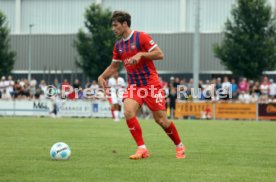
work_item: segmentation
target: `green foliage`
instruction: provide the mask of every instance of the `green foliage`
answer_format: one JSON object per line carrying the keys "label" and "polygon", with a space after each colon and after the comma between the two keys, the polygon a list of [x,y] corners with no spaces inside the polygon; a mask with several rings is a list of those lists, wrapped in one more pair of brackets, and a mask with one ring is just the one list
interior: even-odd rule
{"label": "green foliage", "polygon": [[251,79],[255,79],[261,76],[263,71],[273,70],[275,68],[276,58],[276,30],[275,15],[273,15],[271,7],[266,2],[266,0],[237,0],[237,5],[234,5],[231,13],[233,18],[227,20],[225,24],[224,40],[222,41],[221,45],[216,44],[214,47],[215,56],[220,59],[223,64],[237,76],[244,76]]}
{"label": "green foliage", "polygon": [[15,62],[15,52],[11,51],[10,50],[10,40],[8,36],[9,36],[9,29],[7,28],[7,24],[5,15],[0,11],[0,76],[10,74],[13,68],[13,66]]}
{"label": "green foliage", "polygon": [[85,22],[85,26],[90,33],[86,33],[82,30],[79,31],[77,35],[77,39],[74,44],[80,56],[76,61],[77,66],[83,69],[84,73],[91,78],[95,78],[104,71],[106,67],[111,63],[112,57],[113,46],[115,41],[115,36],[111,29],[110,22],[112,13],[109,9],[104,9],[99,5],[93,4],[86,10],[85,15],[86,20]]}

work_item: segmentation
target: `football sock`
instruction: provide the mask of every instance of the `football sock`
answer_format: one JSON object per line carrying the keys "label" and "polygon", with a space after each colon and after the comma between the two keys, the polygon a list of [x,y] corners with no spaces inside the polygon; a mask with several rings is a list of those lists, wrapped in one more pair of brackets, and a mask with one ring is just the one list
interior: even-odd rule
{"label": "football sock", "polygon": [[115,119],[119,119],[119,111],[115,110],[114,113],[114,115]]}
{"label": "football sock", "polygon": [[176,145],[180,145],[181,143],[180,136],[179,138],[178,132],[173,122],[171,122],[170,126],[167,128],[163,128],[167,134],[171,139],[174,143]]}
{"label": "football sock", "polygon": [[138,146],[138,148],[146,148],[146,145],[140,145],[142,146]]}
{"label": "football sock", "polygon": [[137,145],[137,146],[141,146],[145,144],[144,143],[142,135],[142,131],[139,123],[136,117],[134,117],[130,119],[125,120],[127,121],[127,123],[129,130],[131,133]]}
{"label": "football sock", "polygon": [[176,145],[177,148],[184,147],[184,146],[181,141],[180,144]]}
{"label": "football sock", "polygon": [[112,118],[115,119],[114,112],[114,111],[115,110],[111,109]]}

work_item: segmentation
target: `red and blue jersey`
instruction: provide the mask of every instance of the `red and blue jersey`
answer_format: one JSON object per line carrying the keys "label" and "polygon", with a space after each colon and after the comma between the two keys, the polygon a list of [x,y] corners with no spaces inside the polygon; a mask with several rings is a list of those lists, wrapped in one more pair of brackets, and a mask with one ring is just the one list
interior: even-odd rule
{"label": "red and blue jersey", "polygon": [[113,55],[113,61],[118,62],[123,62],[124,65],[127,72],[128,78],[128,83],[132,85],[135,85],[139,87],[150,86],[150,85],[159,86],[160,84],[157,71],[156,70],[154,65],[153,60],[147,59],[142,58],[139,62],[138,64],[132,65],[127,64],[129,59],[130,58],[135,55],[139,52],[149,52],[153,50],[157,45],[148,34],[144,33],[145,32],[132,31],[132,32],[128,38],[117,41],[114,46]]}

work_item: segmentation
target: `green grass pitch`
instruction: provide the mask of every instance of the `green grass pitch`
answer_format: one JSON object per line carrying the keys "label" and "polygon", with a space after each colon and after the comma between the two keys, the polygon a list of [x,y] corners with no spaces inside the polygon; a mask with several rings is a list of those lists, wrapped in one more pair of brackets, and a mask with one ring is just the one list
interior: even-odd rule
{"label": "green grass pitch", "polygon": [[[82,119],[62,118],[58,119],[46,118],[2,118],[0,120],[0,182],[39,182],[43,181],[52,182],[58,181],[75,182],[87,181],[91,182],[98,181],[119,182],[126,181],[149,182],[147,181],[184,182],[245,182],[264,181],[269,182],[276,181],[276,122],[232,121],[202,121],[190,120],[174,121],[187,148],[187,158],[180,160],[175,158],[175,149],[172,143],[160,127],[151,120],[141,120],[145,142],[151,153],[151,158],[137,161],[130,161],[127,157],[135,151],[135,145],[124,121],[115,124],[111,119]],[[67,161],[54,161],[50,159],[49,151],[52,144],[60,141],[66,142],[71,147],[72,153],[71,159]]]}

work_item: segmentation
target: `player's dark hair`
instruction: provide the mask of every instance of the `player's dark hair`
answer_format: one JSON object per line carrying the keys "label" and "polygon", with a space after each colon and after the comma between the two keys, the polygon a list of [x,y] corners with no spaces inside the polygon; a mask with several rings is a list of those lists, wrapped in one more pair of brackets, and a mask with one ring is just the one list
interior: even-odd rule
{"label": "player's dark hair", "polygon": [[129,13],[122,11],[114,11],[112,15],[111,22],[111,23],[115,21],[117,21],[121,23],[122,24],[123,22],[127,22],[127,24],[130,28],[131,24],[131,15]]}

